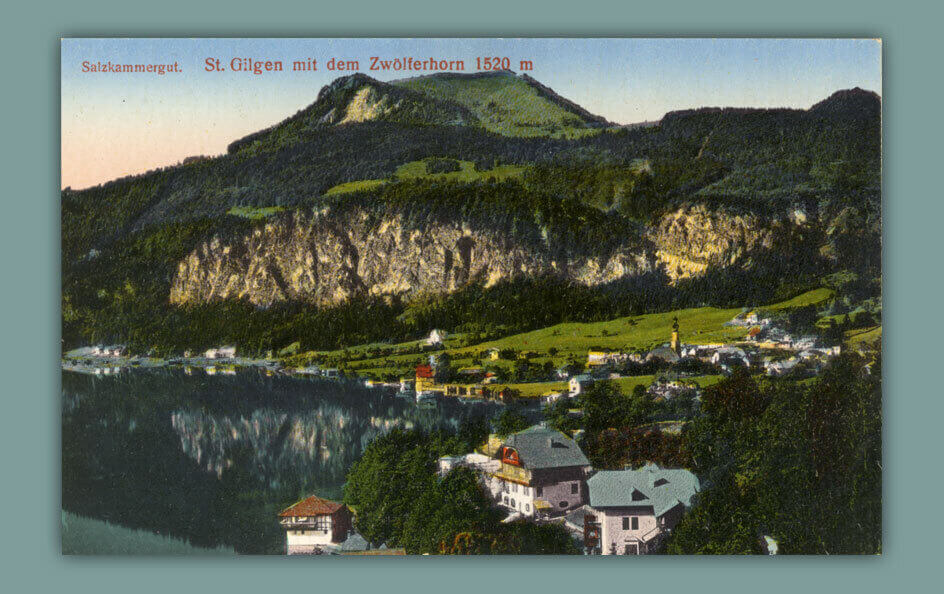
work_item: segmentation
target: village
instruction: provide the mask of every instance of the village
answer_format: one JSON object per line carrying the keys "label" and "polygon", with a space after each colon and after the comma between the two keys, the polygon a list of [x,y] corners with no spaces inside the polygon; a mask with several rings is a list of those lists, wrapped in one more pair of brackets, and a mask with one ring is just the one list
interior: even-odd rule
{"label": "village", "polygon": [[[748,328],[744,339],[729,343],[707,344],[686,344],[682,343],[678,318],[673,320],[669,341],[647,352],[626,352],[610,350],[588,350],[584,364],[557,367],[546,377],[530,383],[539,386],[560,385],[559,389],[550,389],[540,394],[542,404],[549,405],[561,399],[573,399],[589,386],[598,381],[628,379],[656,374],[654,381],[646,387],[656,397],[669,398],[678,393],[698,389],[701,385],[694,378],[720,378],[739,368],[773,377],[792,376],[799,379],[813,377],[841,352],[841,345],[823,346],[816,336],[808,335],[796,337],[774,326],[770,319],[760,318],[753,311],[737,316],[725,325]],[[395,387],[401,396],[416,397],[418,403],[442,397],[455,397],[461,400],[492,399],[507,403],[522,399],[521,391],[501,383],[497,372],[485,366],[463,367],[442,372],[448,364],[439,353],[429,355],[427,363],[416,366],[414,378],[402,378],[396,383],[385,383],[368,378],[363,380],[368,387]],[[431,348],[441,347],[446,334],[443,330],[433,330],[426,342]],[[486,361],[497,363],[504,353],[494,348],[484,352]],[[525,360],[535,353],[524,352],[516,356]],[[449,377],[446,381],[438,380],[443,376]]]}
{"label": "village", "polygon": [[[581,551],[588,555],[643,555],[657,553],[690,507],[700,488],[699,478],[686,468],[663,467],[651,461],[643,465],[615,470],[594,468],[580,446],[583,430],[568,435],[542,422],[502,437],[494,433],[475,450],[462,455],[439,457],[437,471],[442,478],[458,467],[472,470],[493,506],[507,515],[503,522],[528,522],[560,525],[569,533]],[[566,389],[542,395],[541,402],[547,408],[563,400],[575,403],[596,382],[619,379],[628,368],[654,364],[671,371],[645,389],[653,400],[666,401],[686,395],[698,401],[700,390],[695,382],[686,382],[686,373],[677,369],[709,370],[723,376],[739,368],[776,378],[803,371],[803,377],[813,376],[841,352],[840,346],[824,347],[812,335],[795,338],[773,326],[770,321],[749,313],[732,318],[729,325],[749,327],[746,339],[735,344],[684,345],[678,320],[674,318],[668,342],[647,353],[627,353],[615,351],[588,351],[585,369],[573,374],[567,369],[555,370],[555,377],[566,381]],[[384,543],[370,543],[354,530],[354,512],[341,503],[311,496],[280,512],[280,523],[285,532],[285,554],[403,554],[401,549],[388,549]],[[453,382],[438,381],[442,361],[433,354],[428,363],[416,366],[415,377],[400,379],[397,393],[424,402],[438,398],[495,399],[508,404],[519,400],[511,388],[492,390],[496,374],[479,369],[460,369]],[[759,535],[762,548],[767,554],[777,554],[778,544],[770,535]],[[435,330],[427,341],[441,342],[444,332]],[[385,385],[369,379],[364,382],[369,387]],[[498,357],[497,351],[489,351],[489,357]]]}
{"label": "village", "polygon": [[[116,375],[133,368],[181,367],[188,375],[198,371],[211,375],[235,375],[239,368],[259,368],[267,373],[359,381],[369,388],[394,389],[399,396],[412,398],[421,403],[452,396],[464,402],[492,400],[508,403],[516,400],[541,398],[543,404],[551,404],[559,398],[574,398],[587,386],[602,380],[622,380],[654,376],[648,387],[658,395],[671,397],[673,393],[703,386],[705,379],[721,377],[740,367],[772,377],[813,377],[834,357],[841,352],[841,345],[824,346],[816,335],[793,335],[779,327],[771,320],[751,310],[742,312],[724,323],[724,327],[742,331],[737,340],[720,343],[688,344],[682,342],[678,317],[673,319],[670,340],[648,351],[589,348],[584,361],[571,360],[568,364],[555,367],[535,364],[541,357],[539,352],[491,348],[481,351],[473,361],[481,364],[452,368],[447,349],[448,332],[440,329],[431,330],[428,337],[416,344],[411,353],[428,353],[425,363],[415,365],[413,377],[401,377],[396,381],[378,379],[375,374],[363,375],[353,361],[346,366],[294,365],[292,359],[270,351],[263,357],[237,356],[237,346],[229,345],[209,348],[200,354],[187,350],[180,356],[161,358],[153,354],[130,354],[126,345],[99,345],[76,349],[63,355],[63,369],[96,375]],[[509,382],[508,365],[530,367],[530,377],[524,382]]]}
{"label": "village", "polygon": [[[426,359],[413,367],[413,375],[387,382],[346,368],[316,365],[292,366],[270,353],[262,360],[237,356],[237,346],[227,345],[166,359],[130,355],[123,345],[89,347],[67,354],[62,366],[94,375],[114,376],[134,367],[181,367],[186,374],[234,375],[239,368],[256,368],[268,373],[350,382],[428,407],[446,399],[465,404],[486,402],[529,409],[545,418],[504,436],[492,432],[486,441],[465,454],[439,457],[436,468],[441,478],[459,467],[471,470],[494,508],[504,514],[504,522],[529,522],[538,525],[556,524],[566,530],[580,550],[587,555],[643,555],[657,553],[693,503],[702,483],[689,469],[650,462],[617,470],[594,468],[582,448],[584,429],[560,430],[547,422],[548,412],[556,407],[577,420],[583,416],[581,397],[599,383],[609,382],[625,392],[641,388],[654,403],[689,402],[697,409],[702,389],[740,370],[754,376],[800,380],[817,376],[842,350],[842,345],[824,345],[818,335],[793,335],[754,310],[744,310],[723,323],[726,332],[736,333],[733,341],[693,344],[683,341],[683,328],[677,316],[662,330],[667,341],[647,351],[589,348],[585,360],[558,366],[529,364],[535,352],[489,348],[478,353],[481,365],[453,366],[445,346],[450,334],[437,328],[415,347]],[[286,555],[393,555],[405,553],[404,549],[366,540],[356,529],[356,512],[343,503],[311,495],[281,511],[277,522],[284,532]],[[535,369],[528,382],[512,383],[502,366],[510,361],[514,367]],[[678,432],[686,419],[670,417],[661,423],[661,430]],[[768,536],[762,536],[763,550],[776,555],[778,543]]]}

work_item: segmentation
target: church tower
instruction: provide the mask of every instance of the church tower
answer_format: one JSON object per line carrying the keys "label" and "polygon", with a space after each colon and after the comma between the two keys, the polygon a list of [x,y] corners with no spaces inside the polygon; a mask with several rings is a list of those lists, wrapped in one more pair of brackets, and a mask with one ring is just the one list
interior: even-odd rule
{"label": "church tower", "polygon": [[677,355],[681,356],[681,346],[679,338],[679,325],[677,317],[675,317],[673,322],[671,338],[670,347]]}

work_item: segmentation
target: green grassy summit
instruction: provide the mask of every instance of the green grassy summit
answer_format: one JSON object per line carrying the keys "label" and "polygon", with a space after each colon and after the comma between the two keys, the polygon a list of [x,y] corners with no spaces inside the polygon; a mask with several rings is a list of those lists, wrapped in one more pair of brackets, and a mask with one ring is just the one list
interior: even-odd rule
{"label": "green grassy summit", "polygon": [[509,71],[471,74],[438,74],[395,81],[395,85],[421,93],[432,98],[457,103],[469,109],[487,130],[509,136],[548,136],[574,138],[594,133],[607,123],[603,118],[593,115],[526,76],[518,76]]}

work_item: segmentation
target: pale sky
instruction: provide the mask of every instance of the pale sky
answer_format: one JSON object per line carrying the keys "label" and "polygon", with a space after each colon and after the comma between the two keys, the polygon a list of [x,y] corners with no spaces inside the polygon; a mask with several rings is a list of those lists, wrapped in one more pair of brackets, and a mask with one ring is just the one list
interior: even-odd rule
{"label": "pale sky", "polygon": [[[221,155],[231,141],[278,122],[314,102],[320,89],[337,77],[352,73],[325,69],[329,58],[359,61],[359,71],[383,81],[434,72],[369,71],[370,57],[463,60],[466,73],[476,72],[476,56],[507,56],[517,73],[521,59],[534,63],[529,75],[590,111],[618,124],[660,119],[668,111],[709,106],[807,108],[836,91],[858,86],[881,94],[881,42],[874,40],[826,39],[209,39],[63,39],[61,51],[62,187],[83,188],[119,177],[177,163],[189,155]],[[121,63],[178,63],[182,72],[164,74],[83,72],[84,61]],[[231,58],[282,61],[284,71],[257,75],[229,70]],[[310,58],[318,59],[317,72],[292,72],[292,62]],[[226,72],[206,72],[206,58],[218,59]]]}

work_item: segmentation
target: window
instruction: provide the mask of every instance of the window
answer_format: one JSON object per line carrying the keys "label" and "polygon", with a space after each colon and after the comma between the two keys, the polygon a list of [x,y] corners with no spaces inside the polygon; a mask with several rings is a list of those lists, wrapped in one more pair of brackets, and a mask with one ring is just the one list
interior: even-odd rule
{"label": "window", "polygon": [[571,484],[571,494],[577,494],[579,490],[579,484],[575,482]]}
{"label": "window", "polygon": [[561,501],[559,505],[561,508],[565,508],[568,507],[568,502],[566,501]]}
{"label": "window", "polygon": [[543,495],[543,488],[541,487],[536,487],[535,490],[535,495],[539,497]]}
{"label": "window", "polygon": [[323,515],[317,517],[315,522],[315,526],[316,530],[326,531],[330,530],[331,526],[331,520],[330,516]]}
{"label": "window", "polygon": [[635,516],[631,518],[631,526],[632,530],[638,530],[639,528],[639,518]]}
{"label": "window", "polygon": [[623,517],[622,520],[622,529],[625,530],[629,530],[629,517]]}
{"label": "window", "polygon": [[515,506],[516,508],[516,501],[514,499],[510,499],[510,506],[514,508]]}
{"label": "window", "polygon": [[530,512],[530,506],[529,504],[525,504],[525,510],[526,512]]}

